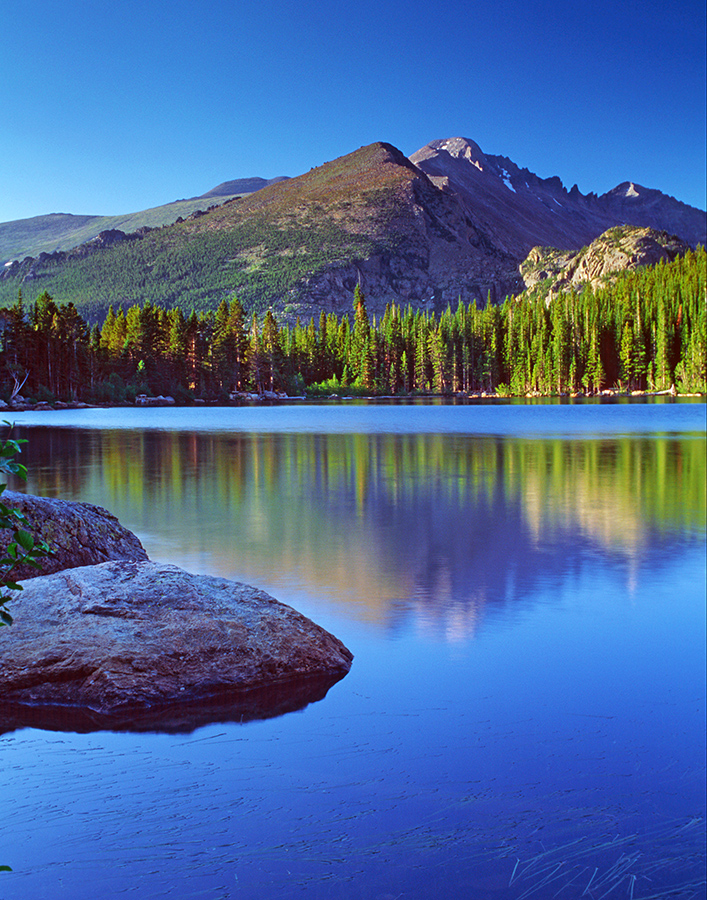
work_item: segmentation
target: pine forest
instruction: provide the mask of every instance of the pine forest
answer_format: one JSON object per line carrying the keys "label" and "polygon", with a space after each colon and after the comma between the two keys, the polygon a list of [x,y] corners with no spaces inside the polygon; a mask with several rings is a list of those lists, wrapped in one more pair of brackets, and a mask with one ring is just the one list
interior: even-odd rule
{"label": "pine forest", "polygon": [[58,400],[113,404],[134,401],[137,395],[172,396],[178,404],[200,399],[219,403],[247,393],[319,396],[339,395],[492,394],[500,396],[595,394],[603,390],[650,391],[706,392],[707,388],[706,253],[702,246],[670,262],[629,271],[596,288],[586,284],[576,292],[552,293],[547,284],[496,305],[460,304],[439,314],[390,305],[379,320],[369,317],[363,292],[356,288],[350,316],[322,312],[317,320],[280,326],[273,312],[247,314],[236,295],[223,300],[216,311],[184,314],[179,307],[163,308],[149,303],[109,309],[102,326],[89,327],[71,302],[58,305],[46,291],[29,304],[20,294],[13,306],[0,310],[0,396],[9,402],[20,396],[37,402]]}

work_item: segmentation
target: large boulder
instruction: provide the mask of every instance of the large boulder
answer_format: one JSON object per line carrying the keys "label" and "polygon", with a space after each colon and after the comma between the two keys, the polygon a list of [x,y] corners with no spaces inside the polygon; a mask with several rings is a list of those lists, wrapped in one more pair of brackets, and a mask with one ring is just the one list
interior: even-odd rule
{"label": "large boulder", "polygon": [[49,728],[78,730],[105,727],[131,729],[189,730],[206,721],[263,717],[279,714],[323,697],[330,686],[348,673],[353,657],[349,650],[336,638],[305,617],[257,588],[216,577],[193,575],[177,567],[144,561],[114,561],[72,569],[27,581],[12,602],[13,625],[0,631],[0,731],[27,725]]}
{"label": "large boulder", "polygon": [[[26,516],[33,534],[47,542],[52,550],[52,555],[39,560],[40,568],[23,565],[13,572],[13,578],[17,581],[58,572],[68,568],[93,565],[112,560],[147,560],[147,555],[138,537],[122,526],[116,517],[101,507],[87,503],[35,496],[12,491],[5,491],[0,499],[7,506],[18,510]],[[9,532],[0,531],[0,539],[7,543],[11,537]]]}

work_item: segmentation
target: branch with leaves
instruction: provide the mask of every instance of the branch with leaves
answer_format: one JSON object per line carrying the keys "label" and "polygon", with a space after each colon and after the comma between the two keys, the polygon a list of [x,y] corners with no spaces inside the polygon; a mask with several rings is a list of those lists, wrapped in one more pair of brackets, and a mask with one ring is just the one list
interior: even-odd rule
{"label": "branch with leaves", "polygon": [[[22,585],[14,580],[15,573],[21,565],[28,565],[38,569],[41,565],[40,560],[50,554],[50,549],[47,543],[32,534],[29,523],[23,513],[16,509],[9,507],[0,500],[0,529],[11,530],[12,538],[6,547],[0,549],[0,626],[11,625],[13,620],[5,605],[13,598],[6,592],[22,590]],[[17,462],[15,458],[21,451],[20,444],[27,441],[8,438],[0,442],[0,473],[15,475],[26,481],[27,470],[25,466]],[[5,491],[7,484],[0,483],[0,495]],[[9,422],[5,423],[11,431],[12,427]]]}

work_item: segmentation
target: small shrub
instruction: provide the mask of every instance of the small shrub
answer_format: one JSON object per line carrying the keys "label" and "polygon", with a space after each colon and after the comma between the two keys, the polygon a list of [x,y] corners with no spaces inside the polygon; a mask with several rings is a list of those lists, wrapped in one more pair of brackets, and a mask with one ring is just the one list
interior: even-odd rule
{"label": "small shrub", "polygon": [[[13,580],[13,574],[22,563],[36,568],[40,567],[39,559],[50,554],[50,547],[42,540],[37,540],[31,532],[26,517],[19,511],[9,507],[0,501],[0,529],[9,529],[12,533],[12,538],[5,548],[0,548],[0,626],[11,625],[13,620],[6,608],[6,603],[13,598],[5,592],[22,590],[22,586]],[[26,480],[26,467],[15,461],[15,456],[21,451],[20,444],[26,441],[8,439],[0,441],[0,473],[13,474]],[[5,490],[7,485],[3,482],[0,486],[0,496]],[[6,422],[7,427],[11,428],[10,423]]]}

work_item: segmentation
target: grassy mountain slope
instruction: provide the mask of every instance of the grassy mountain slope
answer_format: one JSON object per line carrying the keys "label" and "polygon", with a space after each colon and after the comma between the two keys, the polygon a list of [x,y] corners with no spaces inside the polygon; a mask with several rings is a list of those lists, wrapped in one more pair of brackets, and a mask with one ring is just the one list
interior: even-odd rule
{"label": "grassy mountain slope", "polygon": [[28,300],[46,288],[58,302],[72,300],[83,315],[92,320],[101,318],[109,304],[155,303],[197,310],[212,308],[225,296],[236,290],[246,308],[261,310],[273,305],[290,317],[309,308],[299,302],[322,273],[339,270],[339,293],[349,308],[359,265],[392,266],[403,282],[413,269],[425,273],[431,261],[430,236],[465,260],[463,226],[454,201],[442,194],[393,146],[377,143],[314,169],[299,177],[273,184],[245,198],[225,204],[197,217],[104,247],[99,242],[7,268],[0,283],[0,303],[13,303],[21,286]]}
{"label": "grassy mountain slope", "polygon": [[87,216],[57,213],[8,222],[0,224],[0,265],[12,260],[21,260],[28,256],[36,257],[41,253],[52,253],[58,250],[69,250],[97,237],[102,231],[119,230],[129,233],[144,227],[154,228],[173,223],[180,217],[186,217],[198,210],[203,210],[211,203],[221,203],[233,195],[220,195],[206,202],[204,198],[175,201],[171,203],[138,212],[115,216]]}
{"label": "grassy mountain slope", "polygon": [[103,231],[120,230],[126,233],[135,232],[142,228],[154,228],[174,223],[179,217],[186,218],[198,210],[206,210],[209,206],[253,193],[273,183],[286,180],[286,175],[271,179],[255,177],[223,182],[200,196],[178,200],[156,207],[124,215],[110,216],[77,215],[57,213],[8,222],[0,223],[0,266],[11,260],[21,260],[28,256],[36,257],[41,253],[50,253],[69,250],[95,238]]}

